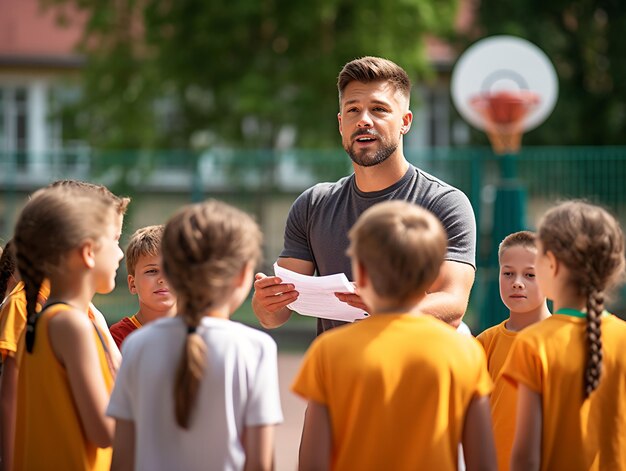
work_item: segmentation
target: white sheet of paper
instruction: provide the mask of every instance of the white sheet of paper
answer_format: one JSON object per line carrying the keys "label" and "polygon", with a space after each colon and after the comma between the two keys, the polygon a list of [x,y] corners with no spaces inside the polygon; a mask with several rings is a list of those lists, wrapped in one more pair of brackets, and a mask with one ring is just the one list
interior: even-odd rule
{"label": "white sheet of paper", "polygon": [[274,263],[274,272],[283,282],[293,284],[299,295],[297,300],[287,306],[301,315],[351,322],[369,317],[367,313],[360,309],[351,306],[341,301],[335,296],[335,292],[355,292],[354,287],[343,273],[324,276],[309,276],[300,274],[281,267]]}

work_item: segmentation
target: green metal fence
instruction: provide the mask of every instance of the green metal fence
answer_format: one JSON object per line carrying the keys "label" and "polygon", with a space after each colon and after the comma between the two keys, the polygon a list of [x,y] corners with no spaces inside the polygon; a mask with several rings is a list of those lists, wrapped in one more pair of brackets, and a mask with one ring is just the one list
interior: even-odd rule
{"label": "green metal fence", "polygon": [[[106,184],[116,193],[130,195],[134,200],[124,229],[126,238],[138,226],[164,221],[179,204],[211,196],[226,200],[255,214],[266,232],[266,271],[274,260],[282,245],[282,227],[289,205],[302,190],[319,181],[333,181],[351,172],[351,165],[343,150],[242,151],[230,149],[213,149],[204,152],[169,151],[97,152],[34,154],[0,153],[0,239],[5,240],[10,237],[16,216],[27,195],[37,188],[59,178],[76,178]],[[517,183],[527,191],[527,227],[532,230],[539,215],[558,200],[568,198],[585,198],[609,208],[626,226],[626,147],[528,147],[512,159],[517,171]],[[407,158],[414,164],[464,191],[473,203],[478,225],[478,272],[467,319],[474,330],[478,331],[507,315],[504,306],[497,307],[497,312],[485,313],[490,285],[498,278],[493,263],[493,251],[499,240],[494,240],[493,206],[495,191],[500,181],[500,160],[487,148],[442,149],[407,150]],[[120,294],[122,300],[116,305],[113,317],[134,312],[134,299]],[[620,315],[626,314],[626,297],[618,296],[613,307]],[[120,281],[124,281],[125,273],[120,273]]]}

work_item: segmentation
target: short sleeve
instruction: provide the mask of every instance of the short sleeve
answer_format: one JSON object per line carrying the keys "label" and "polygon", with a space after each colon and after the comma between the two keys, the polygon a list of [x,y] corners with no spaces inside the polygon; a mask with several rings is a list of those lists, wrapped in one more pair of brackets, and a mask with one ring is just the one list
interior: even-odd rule
{"label": "short sleeve", "polygon": [[307,226],[308,216],[310,209],[310,190],[307,190],[299,196],[293,204],[289,211],[284,234],[284,246],[280,256],[284,258],[294,258],[309,261],[313,261],[313,257],[311,253],[310,248]]}
{"label": "short sleeve", "polygon": [[132,399],[137,397],[137,390],[135,386],[135,380],[137,376],[135,372],[138,359],[137,352],[133,347],[133,342],[130,338],[129,341],[124,343],[122,350],[123,359],[120,368],[117,373],[114,386],[106,412],[106,415],[114,418],[133,421],[135,420]]}
{"label": "short sleeve", "polygon": [[455,188],[442,195],[430,209],[440,220],[446,231],[448,238],[448,244],[446,260],[455,261],[469,264],[475,268],[476,266],[475,258],[476,246],[476,222],[474,212],[470,202],[466,195],[461,191]]}
{"label": "short sleeve", "polygon": [[25,327],[26,321],[26,308],[24,300],[20,298],[20,294],[16,294],[11,296],[5,300],[0,310],[0,350],[4,356],[9,355],[14,356],[17,349],[17,343]]}
{"label": "short sleeve", "polygon": [[312,400],[321,404],[328,404],[323,364],[323,342],[324,338],[323,336],[316,339],[306,353],[299,371],[293,383],[291,388],[293,392],[307,400]]}
{"label": "short sleeve", "polygon": [[543,389],[543,366],[538,351],[520,334],[513,343],[511,350],[502,368],[501,374],[504,379],[516,386],[520,382],[536,393],[542,393]]}
{"label": "short sleeve", "polygon": [[249,400],[246,410],[245,426],[270,425],[277,424],[282,422],[283,418],[280,400],[277,359],[277,347],[275,341],[268,336],[264,336],[261,343],[261,351],[255,374],[252,379]]}

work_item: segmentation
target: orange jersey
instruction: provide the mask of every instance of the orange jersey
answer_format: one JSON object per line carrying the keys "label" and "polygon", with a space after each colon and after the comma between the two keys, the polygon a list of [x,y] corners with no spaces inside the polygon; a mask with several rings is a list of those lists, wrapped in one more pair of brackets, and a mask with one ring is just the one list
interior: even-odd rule
{"label": "orange jersey", "polygon": [[[24,283],[20,281],[11,292],[2,304],[0,310],[0,352],[3,358],[7,356],[15,356],[20,337],[24,330],[26,323],[27,316]],[[50,288],[48,281],[44,281],[41,286],[38,298],[39,309],[49,296]]]}
{"label": "orange jersey", "polygon": [[583,392],[583,379],[587,354],[586,335],[586,319],[554,313],[550,318],[528,327],[518,334],[502,371],[502,376],[516,384],[520,383],[542,396],[541,470],[626,470],[626,363],[626,323],[612,315],[603,316],[601,322],[603,366],[599,387],[585,400]]}
{"label": "orange jersey", "polygon": [[331,468],[340,470],[373,469],[413,470],[418,469],[456,470],[465,417],[469,404],[475,396],[489,394],[492,386],[487,370],[484,352],[475,339],[458,334],[453,328],[430,316],[383,314],[326,332],[316,339],[306,354],[300,371],[292,387],[293,391],[306,399],[323,404],[328,408],[332,431]]}
{"label": "orange jersey", "polygon": [[[15,449],[15,470],[48,469],[87,470],[108,470],[111,463],[111,448],[101,449],[86,440],[78,411],[75,404],[68,377],[68,373],[53,352],[48,334],[48,323],[51,318],[70,307],[63,304],[56,304],[45,310],[37,321],[35,345],[31,353],[25,352],[23,336],[19,348],[21,358],[18,382]],[[101,369],[93,374],[102,374],[108,391],[112,389],[113,377],[109,367],[105,348],[94,326],[94,341],[97,346]]]}
{"label": "orange jersey", "polygon": [[485,350],[487,357],[487,367],[494,384],[494,389],[490,399],[492,415],[493,430],[498,462],[498,470],[503,471],[509,470],[510,459],[515,431],[515,422],[517,402],[517,390],[511,383],[502,378],[500,374],[517,333],[506,329],[505,325],[507,321],[501,323],[482,332],[477,338]]}

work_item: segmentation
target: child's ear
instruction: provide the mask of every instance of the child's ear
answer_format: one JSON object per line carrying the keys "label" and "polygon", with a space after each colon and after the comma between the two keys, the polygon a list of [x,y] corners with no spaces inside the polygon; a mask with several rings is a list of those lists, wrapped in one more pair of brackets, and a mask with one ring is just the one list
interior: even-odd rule
{"label": "child's ear", "polygon": [[135,280],[134,276],[129,274],[127,278],[128,286],[129,290],[131,294],[137,294],[137,292],[135,284]]}
{"label": "child's ear", "polygon": [[548,250],[546,253],[546,257],[548,258],[548,265],[553,277],[555,277],[559,274],[561,270],[561,266],[559,261],[555,256],[553,252]]}
{"label": "child's ear", "polygon": [[246,262],[240,271],[235,277],[234,282],[235,287],[239,287],[244,285],[248,283],[248,280],[252,278],[253,271],[254,267],[254,263],[250,262]]}
{"label": "child's ear", "polygon": [[367,271],[365,267],[360,261],[355,259],[353,262],[353,272],[354,270],[355,283],[358,288],[363,288],[369,285],[369,277]]}
{"label": "child's ear", "polygon": [[80,248],[80,257],[83,263],[89,268],[95,268],[95,245],[93,241],[87,240]]}

